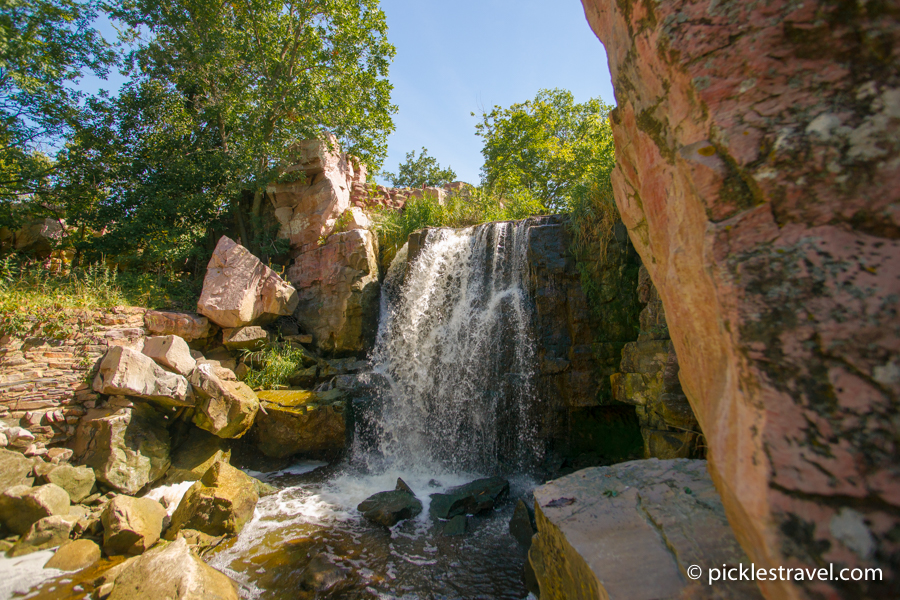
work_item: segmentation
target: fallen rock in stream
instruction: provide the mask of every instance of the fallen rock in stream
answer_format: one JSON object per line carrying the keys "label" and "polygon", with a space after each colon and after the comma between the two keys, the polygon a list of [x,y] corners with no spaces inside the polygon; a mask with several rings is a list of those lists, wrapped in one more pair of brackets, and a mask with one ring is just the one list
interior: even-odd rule
{"label": "fallen rock in stream", "polygon": [[41,550],[52,548],[60,545],[68,540],[77,519],[75,515],[56,515],[45,517],[33,523],[29,529],[8,552],[8,556],[13,557],[20,556]]}
{"label": "fallen rock in stream", "polygon": [[208,565],[190,551],[186,540],[181,538],[173,542],[154,548],[131,562],[116,576],[109,600],[158,600],[164,598],[168,600],[239,600],[237,585],[233,580]]}
{"label": "fallen rock in stream", "polygon": [[22,535],[26,534],[34,523],[46,517],[61,515],[68,515],[70,507],[70,500],[66,491],[54,484],[47,484],[38,487],[15,486],[6,490],[0,497],[0,520],[7,529],[17,534]]}
{"label": "fallen rock in stream", "polygon": [[442,493],[431,494],[431,503],[428,511],[433,518],[449,519],[458,515],[473,515],[493,509],[497,501],[507,496],[509,492],[509,481],[499,477],[492,477],[473,481],[464,485],[452,488]]}
{"label": "fallen rock in stream", "polygon": [[183,529],[191,529],[213,536],[237,534],[252,517],[259,497],[254,479],[232,466],[224,462],[215,462],[201,479],[187,491],[173,514],[170,526],[166,534],[167,539],[172,539]]}
{"label": "fallen rock in stream", "polygon": [[166,514],[165,508],[158,501],[147,498],[135,498],[127,496],[117,496],[108,503],[101,516],[104,532],[103,550],[109,555],[135,555],[143,553],[159,540]]}
{"label": "fallen rock in stream", "polygon": [[252,434],[258,448],[266,456],[280,458],[300,453],[326,458],[332,457],[343,451],[346,445],[346,395],[338,389],[325,392],[313,392],[298,390],[263,390],[257,394],[266,412],[260,411],[254,423]]}
{"label": "fallen rock in stream", "polygon": [[66,571],[78,571],[88,567],[98,562],[101,558],[101,552],[100,548],[94,541],[86,539],[80,539],[63,543],[44,567]]}
{"label": "fallen rock in stream", "polygon": [[423,508],[421,501],[417,499],[408,486],[402,479],[398,479],[396,490],[376,493],[359,504],[357,508],[367,520],[390,528],[401,520],[412,518],[420,514]]}
{"label": "fallen rock in stream", "polygon": [[190,376],[190,381],[198,399],[193,421],[196,426],[212,433],[221,438],[240,438],[250,429],[259,409],[259,401],[256,394],[245,383],[222,378],[223,369],[216,370],[211,364],[205,362],[197,365]]}

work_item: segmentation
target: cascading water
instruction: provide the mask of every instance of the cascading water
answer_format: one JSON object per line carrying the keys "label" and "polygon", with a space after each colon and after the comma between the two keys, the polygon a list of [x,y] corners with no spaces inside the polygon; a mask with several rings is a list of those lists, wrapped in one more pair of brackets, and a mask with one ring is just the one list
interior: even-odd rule
{"label": "cascading water", "polygon": [[[430,229],[425,245],[407,269],[405,247],[391,267],[383,287],[381,321],[369,377],[372,397],[356,404],[368,407],[357,421],[357,435],[348,462],[304,474],[298,464],[290,471],[270,474],[266,479],[280,488],[278,493],[260,500],[253,519],[236,538],[213,550],[208,562],[242,583],[242,597],[293,600],[298,598],[521,599],[527,596],[522,576],[526,553],[507,532],[513,504],[506,503],[486,515],[468,517],[468,531],[461,537],[443,537],[443,523],[429,518],[430,495],[486,475],[502,474],[512,481],[512,497],[527,497],[535,482],[523,474],[540,456],[536,432],[531,300],[527,295],[526,223],[494,223],[460,230]],[[389,529],[363,521],[355,506],[376,492],[392,489],[401,476],[425,506],[422,513]]]}
{"label": "cascading water", "polygon": [[524,470],[539,453],[532,416],[535,401],[531,302],[527,295],[526,222],[500,222],[461,230],[445,229],[431,230],[424,247],[414,262],[406,269],[404,250],[389,273],[382,299],[381,323],[372,362],[374,372],[387,382],[376,430],[377,457],[387,465],[408,470],[501,472]]}

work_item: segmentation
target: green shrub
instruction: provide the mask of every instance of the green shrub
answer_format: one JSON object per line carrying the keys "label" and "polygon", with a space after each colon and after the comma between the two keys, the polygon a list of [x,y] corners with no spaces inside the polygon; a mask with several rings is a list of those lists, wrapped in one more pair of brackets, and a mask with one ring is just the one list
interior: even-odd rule
{"label": "green shrub", "polygon": [[295,347],[290,344],[277,344],[258,351],[245,353],[246,364],[255,366],[243,378],[244,383],[254,389],[276,389],[287,385],[290,377],[302,366],[304,359],[307,355],[303,349]]}

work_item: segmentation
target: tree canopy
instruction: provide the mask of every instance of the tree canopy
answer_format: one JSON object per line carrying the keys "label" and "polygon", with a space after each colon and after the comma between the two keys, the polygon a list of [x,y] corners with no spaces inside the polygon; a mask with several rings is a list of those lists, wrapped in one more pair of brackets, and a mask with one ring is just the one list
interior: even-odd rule
{"label": "tree canopy", "polygon": [[275,237],[259,219],[267,185],[278,180],[291,161],[294,145],[304,139],[335,137],[342,148],[377,169],[386,154],[387,136],[393,129],[388,70],[395,49],[387,42],[385,17],[376,0],[240,0],[224,3],[219,0],[129,0],[110,9],[112,17],[127,25],[126,35],[135,41],[123,62],[131,78],[117,97],[96,96],[71,120],[74,132],[63,154],[65,167],[58,176],[67,196],[67,219],[92,229],[108,225],[103,241],[87,239],[83,243],[99,253],[130,254],[148,263],[184,261],[216,222],[234,218],[245,245],[260,253]]}
{"label": "tree canopy", "polygon": [[415,151],[407,152],[405,161],[399,165],[398,173],[396,175],[388,172],[384,172],[384,177],[391,182],[394,187],[408,187],[439,186],[456,180],[456,174],[449,166],[445,169],[441,168],[436,159],[428,155],[426,148],[422,147],[421,152],[417,158]]}
{"label": "tree canopy", "polygon": [[614,165],[614,145],[608,119],[610,107],[597,98],[578,104],[569,90],[540,90],[534,99],[506,108],[496,106],[488,113],[481,114],[482,122],[476,125],[476,133],[484,139],[482,177],[482,183],[496,194],[505,195],[525,189],[540,198],[553,210],[566,210],[573,191],[579,184],[608,177]]}

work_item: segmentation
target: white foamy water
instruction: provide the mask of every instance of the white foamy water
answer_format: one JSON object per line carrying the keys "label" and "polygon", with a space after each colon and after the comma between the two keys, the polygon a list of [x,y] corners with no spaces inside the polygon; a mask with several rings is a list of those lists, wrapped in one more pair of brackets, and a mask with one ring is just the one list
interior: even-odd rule
{"label": "white foamy water", "polygon": [[403,284],[405,251],[399,252],[385,283],[379,333],[372,360],[374,372],[384,377],[388,385],[378,422],[377,458],[391,467],[437,471],[490,471],[522,469],[541,455],[535,429],[535,362],[532,331],[532,303],[528,295],[526,222],[501,222],[458,230],[440,229],[430,231],[425,245],[407,272]]}
{"label": "white foamy water", "polygon": [[9,558],[0,553],[0,600],[8,600],[15,594],[24,594],[31,589],[47,580],[63,575],[66,572],[55,569],[43,569],[44,565],[55,554],[55,549],[40,551],[14,558]]}

